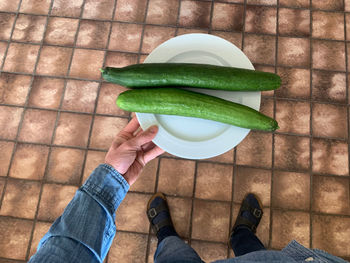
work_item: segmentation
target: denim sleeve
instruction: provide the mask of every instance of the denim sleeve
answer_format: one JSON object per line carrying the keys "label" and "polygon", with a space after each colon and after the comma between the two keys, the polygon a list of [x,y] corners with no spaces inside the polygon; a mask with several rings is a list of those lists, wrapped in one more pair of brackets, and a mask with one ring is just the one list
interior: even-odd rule
{"label": "denim sleeve", "polygon": [[62,215],[55,221],[46,235],[41,239],[36,254],[32,256],[29,262],[102,262],[106,256],[111,245],[116,232],[115,219],[115,212],[129,189],[129,185],[123,177],[112,167],[106,164],[100,164],[93,172],[87,180],[76,193],[74,197],[65,209]]}

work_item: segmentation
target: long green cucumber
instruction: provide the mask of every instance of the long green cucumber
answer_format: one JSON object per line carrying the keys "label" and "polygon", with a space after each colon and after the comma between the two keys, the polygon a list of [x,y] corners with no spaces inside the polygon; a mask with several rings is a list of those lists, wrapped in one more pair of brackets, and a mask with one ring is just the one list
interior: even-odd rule
{"label": "long green cucumber", "polygon": [[216,97],[187,90],[174,88],[163,88],[161,89],[153,88],[147,89],[133,89],[125,91],[118,96],[116,103],[120,108],[127,111],[160,114],[175,115],[202,118],[217,121],[245,128],[258,130],[273,131],[278,128],[277,122],[273,119],[260,113],[252,108]]}
{"label": "long green cucumber", "polygon": [[245,69],[230,67],[217,66],[204,64],[178,63],[147,63],[143,64],[137,64],[119,68],[106,67],[105,69],[101,69],[102,75],[105,80],[128,87],[134,88],[174,86],[182,86],[233,91],[254,91],[273,90],[279,88],[281,80],[278,75],[271,73]]}

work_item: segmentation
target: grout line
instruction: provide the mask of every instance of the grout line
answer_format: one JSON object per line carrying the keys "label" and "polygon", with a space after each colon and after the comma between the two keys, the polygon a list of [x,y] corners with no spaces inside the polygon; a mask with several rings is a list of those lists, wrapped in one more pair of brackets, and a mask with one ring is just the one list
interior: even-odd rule
{"label": "grout line", "polygon": [[[345,55],[346,83],[346,102],[349,103],[349,83],[348,68],[349,64],[348,55],[348,46],[347,42],[345,42]],[[346,117],[347,122],[348,136],[348,141],[350,138],[350,125],[349,121],[350,115],[349,107],[347,107],[347,119]],[[347,39],[348,38],[347,33],[346,14],[344,11],[344,40],[346,41]],[[350,145],[348,142],[348,175],[350,172],[350,155],[349,157],[350,149]],[[345,8],[345,0],[343,0],[344,10]],[[350,203],[350,196],[349,194],[348,202]],[[350,182],[349,184],[349,193],[350,191]]]}
{"label": "grout line", "polygon": [[[233,224],[233,220],[234,204],[234,190],[235,180],[235,176],[237,169],[236,161],[237,151],[237,145],[234,149],[233,154],[233,163],[232,176],[231,195],[230,213],[229,222],[229,231],[228,242],[226,243],[230,244],[231,232],[232,232]],[[230,245],[227,245],[227,258],[230,258],[230,250],[233,248],[230,248]]]}
{"label": "grout line", "polygon": [[[88,134],[87,149],[89,149],[90,143],[94,122],[96,115],[100,117],[100,114],[96,114],[99,97],[102,84],[102,82],[100,82],[97,89],[96,98],[93,112],[92,113],[92,117],[89,132]],[[79,185],[82,185],[82,181],[84,176],[85,168],[87,158],[88,150],[84,153],[84,157],[82,169],[79,181]],[[113,23],[110,23],[110,26],[107,39],[106,45],[106,49],[108,48],[110,41],[112,31]],[[115,0],[114,3],[112,16],[112,20],[114,19],[115,15],[117,0]],[[102,66],[103,67],[105,66],[107,55],[107,50],[104,55]],[[112,117],[109,115],[105,116],[108,117]],[[102,76],[100,76],[100,81],[102,78]]]}
{"label": "grout line", "polygon": [[[272,140],[271,161],[271,171],[270,192],[270,212],[269,233],[268,246],[270,249],[271,245],[273,232],[272,234],[273,216],[273,191],[274,175],[275,175],[274,171],[275,163],[274,165],[275,151],[275,132],[273,132],[272,135]],[[275,47],[275,58],[274,73],[277,74],[278,56],[278,50],[279,28],[279,0],[277,0],[276,21],[276,26]],[[273,94],[273,119],[276,119],[276,91],[274,91]]]}
{"label": "grout line", "polygon": [[194,179],[193,189],[192,196],[191,208],[190,217],[190,223],[189,230],[188,241],[189,245],[191,245],[192,237],[192,225],[194,209],[194,202],[196,198],[195,197],[196,192],[197,176],[198,165],[198,161],[195,161]]}
{"label": "grout line", "polygon": [[215,1],[211,1],[211,5],[210,14],[209,23],[208,34],[212,34],[212,22],[214,9],[214,5]]}
{"label": "grout line", "polygon": [[142,25],[143,25],[141,33],[140,44],[138,52],[137,51],[138,56],[137,63],[140,63],[140,58],[143,45],[143,41],[144,35],[146,24],[145,24],[148,12],[149,5],[149,1],[151,0],[147,0],[145,11],[145,14],[144,19]]}
{"label": "grout line", "polygon": [[[18,4],[18,6],[15,18],[12,27],[10,34],[9,39],[7,42],[7,46],[2,59],[0,70],[0,75],[1,75],[5,62],[11,41],[11,40],[19,14],[20,7],[22,2],[22,0],[20,0]],[[8,180],[9,174],[12,164],[12,163],[17,146],[17,145],[16,141],[15,142],[14,147],[13,147],[10,159],[10,163],[8,169],[4,182],[4,184],[0,198],[0,209],[1,209],[7,186],[7,182]],[[24,107],[23,110],[19,124],[17,128],[17,132],[15,140],[18,140],[16,139],[18,139],[20,128],[21,123],[23,119],[24,113]]]}
{"label": "grout line", "polygon": [[[310,95],[310,114],[309,127],[310,131],[309,150],[309,168],[310,188],[310,192],[309,196],[310,200],[309,209],[309,221],[310,219],[309,225],[310,229],[309,230],[309,245],[311,249],[312,247],[312,222],[313,192],[313,172],[312,174],[313,164],[312,160],[313,156],[312,148],[313,136],[312,122],[313,116],[312,118],[313,108],[313,104],[312,100],[313,96],[312,92],[312,88],[313,82],[312,84],[313,66],[313,60],[312,62],[313,56],[312,57],[313,49],[312,37],[313,25],[313,15],[310,9],[310,63]],[[310,8],[312,7],[312,0],[310,0]]]}
{"label": "grout line", "polygon": [[246,13],[247,5],[247,0],[244,0],[244,5],[243,16],[243,20],[242,33],[241,31],[242,37],[241,48],[242,52],[244,50],[244,46],[245,34],[246,34],[245,29]]}
{"label": "grout line", "polygon": [[180,0],[178,0],[178,5],[177,18],[176,22],[175,35],[176,37],[178,34],[179,25],[180,17],[181,5],[182,1]]}
{"label": "grout line", "polygon": [[[34,222],[29,241],[29,243],[26,255],[26,259],[28,259],[30,253],[32,240],[33,238],[39,211],[43,190],[47,175],[50,157],[51,157],[52,147],[49,147],[48,156],[46,161],[46,165],[44,175],[41,181],[41,183],[38,201],[36,211],[34,218]],[[67,80],[65,80],[61,98],[59,108],[57,112],[53,133],[51,139],[51,144],[53,144],[60,114],[60,109],[62,105],[65,94],[67,84]],[[36,71],[36,70],[40,56],[41,49],[42,49],[45,36],[47,30],[48,24],[52,10],[54,0],[51,0],[51,2],[44,30],[43,37],[39,51],[35,67],[34,68],[34,76]],[[80,27],[81,18],[83,13],[86,0],[83,0],[77,29],[75,36],[74,43],[74,47],[76,44]],[[66,75],[69,76],[70,71],[73,59],[75,48],[73,48],[68,68]],[[28,93],[27,100],[28,102],[30,91]],[[33,75],[32,81],[35,79]]]}

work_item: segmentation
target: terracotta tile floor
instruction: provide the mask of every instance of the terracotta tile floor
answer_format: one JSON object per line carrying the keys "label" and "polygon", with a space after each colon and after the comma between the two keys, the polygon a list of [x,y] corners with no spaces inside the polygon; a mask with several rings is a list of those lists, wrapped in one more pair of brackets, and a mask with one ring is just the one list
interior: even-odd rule
{"label": "terracotta tile floor", "polygon": [[281,249],[293,238],[308,247],[323,249],[350,260],[349,112],[350,30],[350,1],[346,0],[189,0],[15,0],[0,2],[0,234],[0,262],[25,262],[33,254],[40,239],[73,196],[75,191],[102,160],[113,137],[130,120],[130,114],[117,108],[113,102],[125,88],[102,81],[98,68],[105,66],[124,66],[143,61],[156,46],[177,35],[196,32],[213,34],[226,39],[242,49],[258,70],[278,73],[282,78],[282,87],[274,92],[263,92],[261,111],[279,121],[280,129],[274,133],[253,131],[234,149],[220,156],[200,161],[186,160],[165,154],[149,163],[117,212],[118,232],[106,262],[153,262],[156,240],[150,229],[144,210],[149,197],[156,191],[162,191],[169,195],[169,201],[176,228],[180,234],[206,261],[233,256],[225,243],[243,197],[249,190],[258,193],[264,205],[265,213],[257,234],[268,248]]}

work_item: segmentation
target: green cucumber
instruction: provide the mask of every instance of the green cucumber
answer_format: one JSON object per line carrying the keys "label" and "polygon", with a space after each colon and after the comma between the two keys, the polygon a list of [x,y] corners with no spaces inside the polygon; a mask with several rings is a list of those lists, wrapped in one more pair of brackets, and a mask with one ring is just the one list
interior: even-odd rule
{"label": "green cucumber", "polygon": [[279,128],[275,120],[249,107],[216,97],[187,90],[174,88],[163,88],[161,89],[153,88],[147,89],[134,89],[125,91],[118,96],[116,103],[120,108],[127,111],[159,114],[174,115],[202,118],[250,129],[273,131]]}
{"label": "green cucumber", "polygon": [[102,75],[105,80],[111,82],[124,86],[134,88],[174,86],[182,86],[233,91],[254,91],[273,90],[279,88],[281,80],[278,75],[271,73],[245,69],[202,64],[180,63],[146,63],[144,64],[137,64],[119,68],[106,67],[105,69],[101,69]]}

